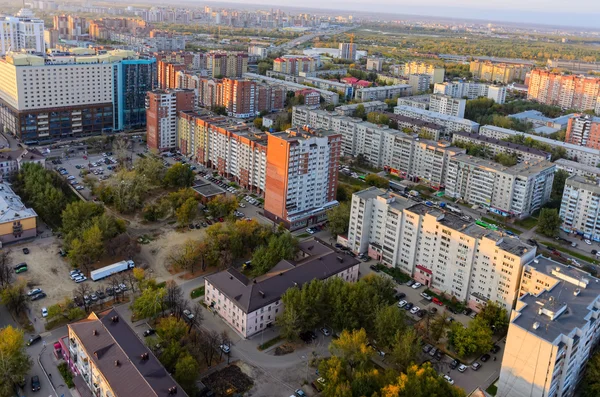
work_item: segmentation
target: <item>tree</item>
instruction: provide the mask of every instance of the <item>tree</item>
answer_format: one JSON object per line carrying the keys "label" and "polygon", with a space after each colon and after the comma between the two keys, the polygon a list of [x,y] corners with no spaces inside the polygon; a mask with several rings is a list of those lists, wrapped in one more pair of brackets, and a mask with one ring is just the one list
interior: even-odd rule
{"label": "tree", "polygon": [[422,366],[412,365],[407,369],[405,373],[400,373],[396,381],[384,387],[381,391],[380,396],[383,397],[429,397],[433,396],[456,397],[464,397],[465,393],[462,389],[448,384],[432,367],[430,363],[424,363]]}
{"label": "tree", "polygon": [[282,296],[281,300],[284,306],[284,310],[276,319],[276,323],[280,330],[280,335],[288,340],[293,340],[297,339],[303,327],[302,318],[304,317],[300,306],[301,302],[301,291],[297,288],[289,288]]}
{"label": "tree", "polygon": [[150,184],[155,186],[159,185],[162,181],[165,175],[166,169],[163,159],[156,155],[147,155],[144,157],[140,157],[135,163],[135,170],[137,174],[145,176]]}
{"label": "tree", "polygon": [[344,235],[348,230],[350,218],[350,204],[346,202],[342,202],[337,206],[327,211],[327,216],[328,222],[327,226],[329,230],[333,236]]}
{"label": "tree", "polygon": [[560,169],[555,172],[554,177],[552,188],[552,192],[551,196],[553,200],[562,200],[563,193],[566,180],[570,175],[566,170]]}
{"label": "tree", "polygon": [[86,201],[76,201],[67,205],[65,209],[63,210],[61,215],[62,225],[62,231],[65,236],[69,235],[78,236],[82,230],[90,226],[94,219],[98,217],[104,213],[104,207],[95,203]]}
{"label": "tree", "polygon": [[405,371],[415,360],[419,355],[421,341],[414,328],[409,328],[402,332],[398,331],[395,335],[392,344],[390,356],[391,356],[391,360],[401,372]]}
{"label": "tree", "polygon": [[269,240],[268,245],[259,247],[254,253],[252,258],[253,275],[261,275],[266,273],[281,260],[286,259],[291,259],[296,255],[298,241],[289,233],[285,232],[279,235],[273,235]]}
{"label": "tree", "polygon": [[559,216],[557,209],[543,208],[542,207],[538,220],[537,232],[549,237],[554,237],[558,236],[560,226],[562,222]]}
{"label": "tree", "polygon": [[181,354],[175,366],[175,379],[189,395],[194,395],[194,391],[197,389],[196,382],[200,373],[200,367],[197,361],[188,353],[186,352]]}
{"label": "tree", "polygon": [[350,331],[343,330],[339,338],[332,341],[329,347],[331,354],[338,357],[347,362],[351,369],[359,369],[363,368],[370,358],[374,350],[367,346],[368,340],[366,330],[362,329]]}
{"label": "tree", "polygon": [[446,312],[433,318],[429,323],[429,339],[435,344],[441,339],[448,328],[449,327],[448,316]]}
{"label": "tree", "polygon": [[150,185],[148,176],[138,174],[134,171],[120,170],[114,177],[110,179],[111,183],[110,190],[106,195],[108,195],[116,210],[121,213],[128,213],[133,211],[142,207],[143,202],[147,195]]}
{"label": "tree", "polygon": [[143,268],[135,267],[132,272],[131,272],[137,283],[138,287],[140,290],[144,289],[145,279],[146,278],[145,271]]}
{"label": "tree", "polygon": [[169,263],[177,270],[186,270],[193,273],[196,265],[200,259],[200,246],[198,242],[190,239],[187,239],[183,245],[173,247],[168,258]]}
{"label": "tree", "polygon": [[194,180],[194,174],[190,167],[186,164],[176,163],[168,168],[165,175],[163,179],[163,183],[167,186],[174,187],[188,187],[192,185]]}
{"label": "tree", "polygon": [[14,386],[21,383],[28,373],[32,366],[32,361],[26,351],[24,336],[22,331],[10,326],[0,329],[0,396],[14,396]]}
{"label": "tree", "polygon": [[222,196],[218,196],[208,202],[208,205],[207,205],[210,215],[217,218],[226,216],[231,214],[238,206],[238,200],[234,197],[227,197],[223,195]]}
{"label": "tree", "polygon": [[390,120],[389,116],[385,115],[384,113],[378,112],[369,112],[367,116],[367,121],[375,124],[384,125],[389,125]]}
{"label": "tree", "polygon": [[2,303],[6,304],[7,309],[9,310],[17,316],[22,312],[26,310],[28,301],[26,293],[25,294],[26,281],[19,278],[17,282],[5,287],[0,293],[2,299]]}
{"label": "tree", "polygon": [[256,128],[260,130],[263,126],[263,119],[262,117],[258,117],[254,119],[253,123],[255,127]]}
{"label": "tree", "polygon": [[228,114],[227,109],[225,106],[214,106],[212,109],[212,110],[215,114],[220,115],[226,116]]}
{"label": "tree", "polygon": [[160,319],[156,327],[156,331],[161,340],[165,341],[167,343],[174,342],[179,344],[182,339],[186,336],[187,332],[187,324],[182,320],[171,316]]}
{"label": "tree", "polygon": [[451,326],[448,335],[448,340],[460,357],[465,357],[473,354],[477,354],[489,351],[493,345],[492,337],[493,333],[488,324],[485,320],[477,316],[474,320],[470,321],[468,326],[464,327],[460,322],[454,322]]}
{"label": "tree", "polygon": [[497,303],[490,300],[486,304],[482,309],[478,315],[478,317],[482,318],[491,328],[494,332],[499,334],[503,333],[508,329],[509,321],[509,315],[506,309],[502,307]]}
{"label": "tree", "polygon": [[365,119],[367,115],[366,112],[364,105],[360,104],[359,104],[354,111],[353,117]]}
{"label": "tree", "polygon": [[132,305],[132,310],[137,319],[149,318],[153,318],[155,317],[164,310],[164,300],[166,293],[165,287],[156,289],[152,288],[148,288],[143,291],[141,295],[136,298]]}
{"label": "tree", "polygon": [[0,290],[4,289],[4,288],[12,283],[14,278],[14,270],[11,265],[10,250],[0,250]]}
{"label": "tree", "polygon": [[389,186],[389,180],[376,174],[369,174],[365,177],[365,181],[368,185],[373,186],[375,186],[381,188],[388,188]]}
{"label": "tree", "polygon": [[197,216],[198,204],[195,198],[190,198],[185,201],[183,205],[176,210],[176,216],[179,224],[183,226],[189,223]]}
{"label": "tree", "polygon": [[585,373],[580,389],[581,393],[581,397],[596,397],[600,395],[600,353],[597,352],[587,361]]}
{"label": "tree", "polygon": [[112,149],[117,160],[120,165],[123,165],[128,158],[128,147],[129,145],[126,139],[121,137],[117,137],[113,142]]}
{"label": "tree", "polygon": [[504,153],[500,153],[495,156],[494,160],[499,163],[505,166],[512,166],[517,164],[518,162],[518,156],[515,154]]}
{"label": "tree", "polygon": [[102,232],[98,225],[94,225],[87,229],[83,233],[81,239],[77,238],[72,241],[68,255],[68,259],[72,266],[76,267],[81,266],[87,269],[88,266],[99,259],[103,255],[104,251]]}
{"label": "tree", "polygon": [[89,296],[92,292],[91,288],[86,284],[88,283],[80,283],[77,287],[73,292],[73,296],[77,298],[80,302],[83,302],[84,306],[84,311],[89,312],[91,301],[89,300],[85,300],[84,298],[85,296]]}
{"label": "tree", "polygon": [[406,317],[404,311],[400,310],[395,306],[382,306],[376,311],[374,326],[376,339],[380,347],[389,348],[396,341],[396,336],[399,332],[403,334],[406,329]]}

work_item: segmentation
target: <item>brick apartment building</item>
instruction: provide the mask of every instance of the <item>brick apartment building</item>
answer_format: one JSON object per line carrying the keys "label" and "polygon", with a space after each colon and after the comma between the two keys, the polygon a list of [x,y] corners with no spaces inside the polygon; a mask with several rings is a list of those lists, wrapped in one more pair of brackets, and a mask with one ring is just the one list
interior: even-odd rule
{"label": "brick apartment building", "polygon": [[149,148],[155,149],[161,151],[172,149],[177,146],[177,114],[181,111],[194,110],[195,94],[193,90],[156,90],[147,92],[147,109],[146,113],[147,121],[147,144]]}

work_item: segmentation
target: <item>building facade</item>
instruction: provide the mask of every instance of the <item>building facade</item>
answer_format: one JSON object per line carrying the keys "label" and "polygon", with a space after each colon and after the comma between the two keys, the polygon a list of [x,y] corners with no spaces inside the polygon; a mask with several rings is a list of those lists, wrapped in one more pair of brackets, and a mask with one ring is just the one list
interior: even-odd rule
{"label": "building facade", "polygon": [[339,58],[346,60],[356,60],[357,52],[357,47],[355,43],[340,43],[339,46]]}
{"label": "building facade", "polygon": [[515,156],[518,162],[536,162],[542,160],[551,160],[551,154],[542,150],[497,139],[467,132],[455,132],[451,141],[459,146],[459,142],[468,143],[485,147],[490,157],[503,153]]}
{"label": "building facade", "polygon": [[37,53],[45,53],[44,34],[44,21],[34,17],[33,12],[29,9],[23,7],[16,16],[7,16],[0,20],[0,56],[4,55],[10,51],[14,52],[18,52],[22,50],[31,51]]}
{"label": "building facade", "polygon": [[565,142],[567,142],[575,145],[589,147],[595,149],[600,149],[600,117],[593,117],[589,115],[577,115],[569,119],[566,133]]}
{"label": "building facade", "polygon": [[600,214],[598,209],[600,200],[600,186],[595,177],[585,177],[576,175],[572,175],[566,180],[559,214],[562,220],[561,229],[568,233],[573,233],[595,241],[600,241]]}
{"label": "building facade", "polygon": [[331,247],[318,240],[309,240],[299,243],[299,252],[294,260],[283,260],[278,263],[267,276],[256,280],[251,280],[233,268],[205,277],[205,304],[213,310],[230,326],[240,335],[244,338],[260,333],[275,323],[276,318],[283,312],[283,304],[280,298],[288,288],[301,287],[315,279],[324,280],[334,277],[338,277],[347,282],[354,282],[358,280],[359,261],[346,255],[341,256]]}
{"label": "building facade", "polygon": [[267,167],[266,175],[264,212],[266,217],[272,220],[277,224],[282,223],[290,230],[296,230],[300,228],[320,223],[326,220],[326,211],[339,204],[335,199],[338,181],[339,160],[341,155],[342,138],[341,134],[330,131],[318,130],[305,126],[292,128],[282,132],[268,134]]}
{"label": "building facade", "polygon": [[581,111],[588,110],[595,110],[600,92],[600,78],[596,78],[572,75],[564,75],[537,69],[531,72],[529,79],[527,98],[544,104],[558,106],[567,109],[576,109]]}
{"label": "building facade", "polygon": [[[13,243],[21,240],[35,238],[37,235],[37,215],[34,210],[25,206],[18,195],[12,190],[9,184],[5,183],[0,183],[0,242],[3,244]],[[4,169],[2,172],[4,178]],[[3,166],[5,162],[1,162]]]}
{"label": "building facade", "polygon": [[399,96],[401,97],[408,96],[412,95],[412,87],[407,84],[397,84],[399,85],[373,87],[363,88],[356,89],[355,94],[355,99],[365,102],[377,100],[382,101],[386,99],[392,99]]}
{"label": "building facade", "polygon": [[432,64],[428,64],[414,61],[403,64],[391,66],[390,70],[393,74],[408,77],[412,75],[419,74],[426,74],[430,76],[430,80],[432,84],[438,83],[442,83],[444,81],[445,69]]}
{"label": "building facade", "polygon": [[195,95],[192,90],[154,90],[147,93],[146,115],[147,119],[147,147],[160,151],[175,149],[177,146],[177,116],[180,111],[190,111],[194,109]]}
{"label": "building facade", "polygon": [[524,81],[528,72],[532,69],[531,65],[511,63],[498,63],[487,61],[474,60],[470,62],[470,71],[474,79],[499,83],[504,84],[508,84],[517,81]]}
{"label": "building facade", "polygon": [[428,122],[437,124],[445,127],[448,132],[462,131],[473,132],[478,132],[479,128],[479,124],[473,121],[455,116],[446,115],[432,111],[403,105],[399,105],[394,108],[394,113],[400,115],[408,117],[415,118]]}
{"label": "building facade", "polygon": [[208,73],[210,77],[219,78],[219,77],[238,78],[242,77],[244,73],[246,73],[248,69],[248,53],[210,52],[209,52],[206,56]]}
{"label": "building facade", "polygon": [[373,71],[380,72],[382,71],[383,63],[383,59],[378,57],[368,57],[366,65],[366,69],[369,70]]}
{"label": "building facade", "polygon": [[565,266],[552,260],[540,256],[522,268],[520,296],[511,315],[499,379],[497,397],[536,397],[573,396],[578,384],[583,377],[587,363],[600,338],[600,323],[598,316],[600,309],[600,281],[589,274],[571,266]]}
{"label": "building facade", "polygon": [[348,235],[349,248],[355,253],[365,253],[389,267],[397,268],[432,290],[467,303],[471,308],[478,310],[490,300],[498,303],[509,311],[518,297],[520,267],[535,257],[535,248],[500,233],[463,220],[458,216],[437,208],[418,203],[408,198],[375,187],[353,194]]}
{"label": "building facade", "polygon": [[505,86],[482,83],[456,81],[450,82],[438,83],[434,85],[434,94],[439,94],[448,95],[455,98],[460,98],[475,99],[481,97],[487,97],[488,99],[492,99],[499,104],[504,104],[506,97],[506,88]]}
{"label": "building facade", "polygon": [[451,96],[438,94],[434,94],[430,96],[429,106],[429,110],[435,112],[447,115],[463,118],[465,110],[466,104],[466,100],[461,98],[455,98]]}

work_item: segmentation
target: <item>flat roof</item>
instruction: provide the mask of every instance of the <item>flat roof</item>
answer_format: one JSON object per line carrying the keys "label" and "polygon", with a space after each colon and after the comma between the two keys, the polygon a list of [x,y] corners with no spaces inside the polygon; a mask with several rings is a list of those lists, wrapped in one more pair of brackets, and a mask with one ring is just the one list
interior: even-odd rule
{"label": "flat roof", "polygon": [[592,180],[588,178],[581,176],[577,175],[573,175],[568,177],[565,184],[581,189],[591,191],[600,194],[600,186],[596,180]]}
{"label": "flat roof", "polygon": [[471,120],[455,116],[448,115],[435,112],[427,110],[409,106],[403,105],[397,105],[394,109],[404,110],[410,112],[422,115],[431,117],[437,119],[448,121],[459,122],[465,124],[469,124],[473,127],[474,126],[479,126],[479,124]]}
{"label": "flat roof", "polygon": [[[161,397],[169,395],[169,388],[177,386],[177,395],[187,396],[186,392],[179,386],[153,354],[115,309],[111,309],[100,313],[91,313],[86,319],[67,325],[80,340],[83,348],[107,381],[116,396],[154,396]],[[147,353],[147,360],[141,357]],[[120,320],[113,321],[115,317]]]}
{"label": "flat roof", "polygon": [[600,175],[600,168],[565,159],[559,159],[554,162],[560,168],[570,168],[580,170],[592,174]]}
{"label": "flat roof", "polygon": [[201,178],[196,178],[195,183],[192,189],[202,196],[207,198],[212,197],[226,193],[226,191],[220,187],[213,184]]}
{"label": "flat roof", "polygon": [[454,132],[453,136],[461,136],[487,143],[497,145],[504,147],[508,149],[516,150],[548,158],[550,157],[550,153],[544,151],[539,149],[526,146],[485,136],[479,134],[471,133],[463,131],[457,131],[459,132]]}
{"label": "flat roof", "polygon": [[534,162],[525,161],[512,166],[505,166],[495,161],[464,154],[452,156],[451,161],[456,161],[474,165],[476,166],[488,168],[494,171],[502,172],[519,176],[526,176],[537,173],[554,166],[556,166],[549,161],[545,160],[534,161]]}
{"label": "flat roof", "polygon": [[315,279],[326,279],[336,274],[359,264],[359,260],[339,252],[319,239],[311,239],[299,243],[299,251],[308,257],[300,257],[295,260],[282,260],[266,275],[258,279],[251,280],[237,270],[233,268],[208,276],[205,279],[246,313],[250,313],[280,299],[282,295],[288,288],[299,287]]}
{"label": "flat roof", "polygon": [[[518,299],[524,305],[516,310],[519,314],[512,320],[511,325],[516,325],[539,337],[552,343],[562,334],[567,335],[576,328],[582,327],[588,322],[587,318],[591,312],[596,310],[593,305],[600,295],[600,280],[577,268],[563,265],[541,255],[525,266],[524,271],[530,268],[553,278],[557,281],[536,295],[526,294]],[[554,320],[548,315],[539,313],[543,308],[555,314]],[[536,322],[538,326],[537,330],[533,327]]]}

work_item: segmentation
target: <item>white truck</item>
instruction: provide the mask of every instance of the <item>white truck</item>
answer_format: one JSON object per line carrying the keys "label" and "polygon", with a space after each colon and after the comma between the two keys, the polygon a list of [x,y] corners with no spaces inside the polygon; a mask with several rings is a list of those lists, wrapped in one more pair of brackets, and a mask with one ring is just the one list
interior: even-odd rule
{"label": "white truck", "polygon": [[93,281],[97,281],[123,271],[131,269],[135,267],[135,263],[131,260],[124,260],[108,266],[95,270],[90,273],[90,277]]}

